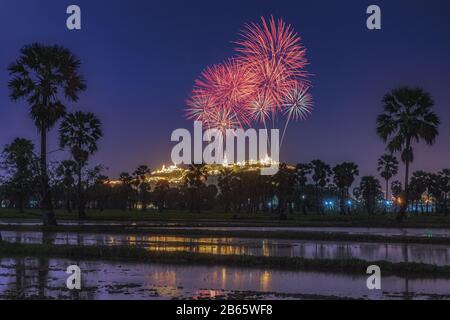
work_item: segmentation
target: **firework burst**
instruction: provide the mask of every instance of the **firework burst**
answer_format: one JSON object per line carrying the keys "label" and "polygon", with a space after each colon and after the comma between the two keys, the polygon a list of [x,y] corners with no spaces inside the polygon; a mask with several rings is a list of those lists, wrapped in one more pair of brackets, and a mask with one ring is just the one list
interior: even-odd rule
{"label": "firework burst", "polygon": [[209,114],[214,110],[214,105],[211,98],[206,95],[197,94],[192,96],[192,98],[187,101],[188,108],[186,110],[186,114],[187,118],[196,121],[208,122]]}
{"label": "firework burst", "polygon": [[313,102],[312,97],[310,93],[308,93],[309,87],[305,85],[295,85],[289,93],[285,98],[283,106],[283,112],[286,117],[285,124],[281,140],[283,143],[286,131],[289,124],[292,119],[296,121],[300,119],[301,120],[305,120],[308,115],[310,114],[313,107]]}
{"label": "firework burst", "polygon": [[308,93],[309,87],[300,85],[296,85],[287,95],[284,100],[283,109],[283,113],[287,116],[288,120],[294,119],[295,120],[305,120],[307,116],[311,113],[313,106],[313,102],[312,97],[310,93]]}
{"label": "firework burst", "polygon": [[235,129],[241,126],[241,124],[239,120],[235,114],[233,114],[231,110],[223,108],[219,108],[214,111],[210,115],[206,124],[208,128],[216,129],[224,133],[228,129]]}
{"label": "firework burst", "polygon": [[307,64],[306,51],[301,44],[301,39],[294,31],[290,25],[287,25],[280,19],[276,22],[272,16],[268,22],[263,18],[261,18],[261,25],[253,23],[247,25],[243,32],[241,33],[242,39],[235,43],[239,46],[235,49],[239,54],[239,60],[246,64],[253,73],[255,78],[258,89],[263,95],[274,103],[272,108],[281,109],[283,99],[297,82],[306,80],[307,74],[304,69]]}
{"label": "firework burst", "polygon": [[266,120],[270,117],[271,113],[271,108],[272,102],[271,104],[270,100],[259,94],[255,97],[255,98],[251,103],[248,109],[248,112],[250,119],[254,120],[260,123],[264,123],[265,125]]}
{"label": "firework burst", "polygon": [[257,122],[266,125],[271,118],[273,127],[281,118],[286,121],[283,137],[289,122],[293,120],[305,119],[312,109],[312,98],[308,91],[309,87],[308,76],[305,68],[308,63],[306,57],[306,50],[301,43],[301,39],[290,25],[286,25],[281,19],[276,21],[272,16],[268,21],[261,17],[261,24],[252,23],[247,25],[241,34],[241,39],[235,42],[237,46],[237,56],[220,64],[214,65],[205,69],[195,83],[191,98],[187,102],[187,117],[204,123],[206,127],[222,130],[248,126],[253,122]]}
{"label": "firework burst", "polygon": [[240,126],[249,125],[250,121],[247,116],[246,110],[255,91],[255,87],[254,74],[247,68],[232,58],[224,63],[208,67],[197,81],[193,92],[194,96],[209,97],[214,106],[227,110],[229,115],[236,118]]}

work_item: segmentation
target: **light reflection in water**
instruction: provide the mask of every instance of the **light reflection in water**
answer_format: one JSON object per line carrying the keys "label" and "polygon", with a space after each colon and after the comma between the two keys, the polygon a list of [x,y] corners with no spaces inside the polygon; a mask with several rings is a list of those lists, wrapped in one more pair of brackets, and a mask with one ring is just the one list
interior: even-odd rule
{"label": "light reflection in water", "polygon": [[40,232],[21,232],[3,231],[2,235],[6,241],[28,243],[47,243],[77,245],[125,245],[140,246],[152,251],[179,252],[187,252],[222,255],[278,256],[283,257],[301,257],[311,259],[350,259],[355,258],[370,261],[384,260],[394,262],[414,262],[438,265],[450,265],[450,247],[443,245],[381,243],[361,243],[322,241],[312,241],[238,238],[226,237],[204,237],[141,235],[133,235],[119,234],[115,235],[103,234],[49,233],[45,235]]}
{"label": "light reflection in water", "polygon": [[[143,264],[116,262],[104,262],[98,261],[86,262],[61,259],[16,258],[12,259],[1,258],[0,263],[0,299],[40,298],[89,299],[164,299],[175,298],[179,299],[222,298],[291,298],[302,299],[312,295],[362,298],[385,299],[450,298],[450,279],[411,279],[395,277],[383,277],[383,291],[369,290],[365,287],[366,277],[316,272],[288,271],[211,266],[192,266],[161,264]],[[67,266],[75,263],[79,265],[83,272],[81,292],[68,290],[65,285],[67,277],[65,270]]]}

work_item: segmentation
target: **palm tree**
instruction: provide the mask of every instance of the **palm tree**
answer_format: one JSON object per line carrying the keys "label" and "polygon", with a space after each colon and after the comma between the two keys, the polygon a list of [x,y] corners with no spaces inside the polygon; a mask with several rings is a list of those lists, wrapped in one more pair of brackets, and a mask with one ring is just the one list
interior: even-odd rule
{"label": "palm tree", "polygon": [[168,180],[164,179],[161,179],[157,181],[153,194],[154,194],[154,200],[157,206],[159,211],[161,212],[164,210],[166,201],[167,194],[170,188],[170,185]]}
{"label": "palm tree", "polygon": [[232,201],[231,192],[232,194],[232,187],[231,183],[234,177],[232,169],[228,167],[224,167],[220,169],[220,174],[218,178],[218,185],[220,189],[221,199],[222,200],[225,212],[227,212],[228,213],[230,209],[230,205]]}
{"label": "palm tree", "polygon": [[123,207],[122,207],[124,210],[128,208],[130,210],[132,209],[133,205],[133,196],[134,192],[132,186],[133,181],[133,177],[128,173],[126,172],[122,172],[119,177],[120,183],[121,181],[120,190],[120,194],[123,201]]}
{"label": "palm tree", "polygon": [[135,184],[140,201],[141,205],[141,210],[146,212],[149,195],[150,189],[150,185],[147,180],[147,177],[151,172],[150,168],[146,165],[139,165],[133,173],[133,177],[134,177],[133,183]]}
{"label": "palm tree", "polygon": [[378,160],[378,169],[377,167],[378,172],[380,172],[381,177],[385,179],[386,184],[386,188],[385,199],[389,201],[389,181],[392,177],[398,173],[398,165],[399,165],[398,161],[395,156],[394,156],[390,154],[383,154]]}
{"label": "palm tree", "polygon": [[405,203],[400,211],[399,220],[403,220],[408,203],[408,195],[409,169],[410,163],[414,161],[413,150],[413,142],[419,143],[422,139],[429,145],[433,145],[438,134],[439,118],[432,110],[434,103],[430,95],[419,88],[414,89],[407,87],[402,87],[387,94],[383,99],[384,111],[377,119],[377,133],[387,144],[388,150],[392,153],[401,152],[401,159],[405,164],[405,188],[406,196]]}
{"label": "palm tree", "polygon": [[[411,201],[413,206],[414,204],[417,212],[418,210],[418,204],[421,203],[422,214],[424,212],[422,204],[422,197],[425,192],[429,192],[431,188],[431,183],[433,179],[433,175],[421,170],[413,172],[409,185],[409,196]],[[428,207],[427,210],[428,212]]]}
{"label": "palm tree", "polygon": [[283,214],[288,207],[290,212],[292,212],[292,205],[293,197],[295,189],[295,183],[296,177],[295,170],[289,167],[285,163],[281,163],[278,171],[272,178],[274,186],[275,194],[278,199],[278,203],[277,210],[280,215],[280,219],[284,219],[287,217]]}
{"label": "palm tree", "polygon": [[92,113],[78,111],[74,113],[68,114],[61,124],[59,131],[60,137],[60,148],[69,148],[69,149],[73,159],[77,165],[77,184],[78,206],[78,214],[80,219],[85,219],[85,208],[82,175],[83,169],[86,165],[90,156],[98,150],[98,141],[103,135],[101,127],[101,121]]}
{"label": "palm tree", "polygon": [[40,154],[41,206],[44,225],[57,225],[53,209],[47,169],[47,134],[57,121],[64,116],[66,108],[61,98],[71,101],[77,101],[79,92],[85,90],[86,86],[83,78],[78,72],[81,62],[66,48],[59,46],[48,46],[35,43],[22,48],[20,57],[7,68],[12,78],[9,82],[10,98],[14,101],[25,99],[30,107],[30,114],[41,136]]}
{"label": "palm tree", "polygon": [[2,155],[2,161],[0,164],[0,168],[5,170],[9,177],[5,184],[7,192],[12,196],[19,211],[23,214],[26,203],[34,189],[36,184],[36,175],[37,171],[35,165],[38,161],[34,152],[34,144],[29,140],[21,138],[16,138],[9,144],[5,146]]}
{"label": "palm tree", "polygon": [[200,189],[205,186],[205,183],[208,177],[207,167],[203,164],[191,164],[188,169],[184,175],[183,179],[185,184],[188,188],[190,197],[189,202],[190,211],[191,213],[196,206],[197,212],[201,212],[201,203],[199,197]]}
{"label": "palm tree", "polygon": [[103,212],[108,202],[111,190],[110,185],[110,180],[108,176],[99,173],[93,179],[93,183],[90,191],[91,199],[95,200],[96,208],[101,212]]}
{"label": "palm tree", "polygon": [[432,175],[430,190],[431,195],[436,199],[436,209],[442,210],[444,214],[448,214],[448,200],[450,196],[450,169],[443,169],[435,175]]}
{"label": "palm tree", "polygon": [[379,181],[375,177],[371,176],[363,176],[360,181],[359,191],[364,202],[364,205],[368,214],[373,214],[376,208],[377,200],[381,197],[382,193],[381,188]]}
{"label": "palm tree", "polygon": [[58,177],[63,190],[65,195],[66,209],[68,213],[72,213],[72,193],[75,181],[74,176],[77,170],[77,163],[72,160],[63,160],[56,169],[56,174]]}
{"label": "palm tree", "polygon": [[335,185],[338,187],[340,196],[339,195],[340,201],[340,213],[343,214],[345,213],[345,201],[348,197],[349,192],[348,191],[354,181],[355,177],[359,175],[358,166],[354,163],[343,162],[345,163],[337,165],[333,168],[334,180]]}
{"label": "palm tree", "polygon": [[329,165],[320,160],[311,160],[312,172],[312,179],[315,183],[316,203],[316,213],[323,212],[323,205],[321,204],[322,198],[323,190],[329,181],[329,177],[331,174],[331,169]]}
{"label": "palm tree", "polygon": [[308,176],[311,172],[312,168],[311,164],[305,163],[307,164],[305,164],[300,163],[296,165],[296,184],[298,187],[298,191],[297,198],[300,202],[301,200],[302,211],[305,216],[307,214],[306,201],[306,185],[308,180]]}

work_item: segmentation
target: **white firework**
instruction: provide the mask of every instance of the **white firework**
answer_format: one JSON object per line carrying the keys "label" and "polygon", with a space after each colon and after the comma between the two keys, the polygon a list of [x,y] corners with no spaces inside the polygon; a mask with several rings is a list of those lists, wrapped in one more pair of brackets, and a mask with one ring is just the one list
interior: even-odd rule
{"label": "white firework", "polygon": [[296,85],[285,98],[285,101],[283,105],[284,115],[288,116],[287,117],[287,121],[290,121],[291,119],[298,120],[298,119],[305,120],[312,110],[313,106],[313,101],[312,97],[310,93],[308,93],[309,87],[306,86]]}

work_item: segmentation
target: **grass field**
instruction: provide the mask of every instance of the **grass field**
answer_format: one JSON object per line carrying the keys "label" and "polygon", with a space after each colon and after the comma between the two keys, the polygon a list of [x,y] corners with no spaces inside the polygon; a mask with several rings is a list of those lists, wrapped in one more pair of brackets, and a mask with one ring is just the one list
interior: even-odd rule
{"label": "grass field", "polygon": [[[90,210],[87,213],[87,221],[128,221],[132,222],[147,221],[169,222],[172,221],[191,222],[193,223],[202,221],[235,223],[246,223],[258,225],[260,224],[277,226],[281,225],[296,226],[321,226],[325,227],[329,226],[366,227],[415,227],[438,228],[450,227],[450,215],[430,215],[410,214],[404,222],[400,223],[396,221],[394,214],[379,215],[371,215],[354,213],[351,215],[340,215],[336,213],[331,213],[324,215],[311,214],[305,215],[298,213],[288,214],[286,220],[280,220],[278,214],[272,213],[264,213],[250,214],[242,213],[238,214],[215,211],[206,211],[199,213],[190,213],[187,211],[169,211],[159,212],[154,210],[138,211],[106,210],[102,212],[95,210]],[[4,220],[13,219],[41,219],[41,214],[39,210],[27,210],[23,214],[13,209],[0,209],[0,219]],[[68,213],[64,210],[56,210],[56,216],[58,220],[78,220],[77,212]]]}

